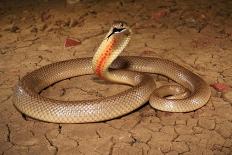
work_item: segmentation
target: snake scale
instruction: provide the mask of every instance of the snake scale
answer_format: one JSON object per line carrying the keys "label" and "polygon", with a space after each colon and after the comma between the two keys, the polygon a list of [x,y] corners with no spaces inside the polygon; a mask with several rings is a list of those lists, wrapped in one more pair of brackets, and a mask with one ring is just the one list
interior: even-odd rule
{"label": "snake scale", "polygon": [[[159,110],[173,112],[186,112],[195,110],[205,105],[210,97],[210,89],[208,85],[202,78],[183,67],[171,61],[164,59],[146,57],[126,56],[118,56],[126,46],[130,39],[132,31],[126,23],[122,22],[116,22],[110,29],[97,50],[93,58],[80,58],[63,61],[44,66],[24,76],[16,86],[13,96],[13,102],[17,109],[23,113],[33,118],[47,122],[62,123],[77,123],[96,122],[108,120],[127,114],[149,101],[152,107]],[[43,89],[56,82],[72,77],[88,74],[94,74],[103,79],[114,82],[133,86],[129,89],[116,95],[94,100],[68,101],[62,101],[44,97],[39,94]],[[178,83],[180,85],[169,85],[156,88],[154,80],[148,73],[154,73],[164,75]]]}

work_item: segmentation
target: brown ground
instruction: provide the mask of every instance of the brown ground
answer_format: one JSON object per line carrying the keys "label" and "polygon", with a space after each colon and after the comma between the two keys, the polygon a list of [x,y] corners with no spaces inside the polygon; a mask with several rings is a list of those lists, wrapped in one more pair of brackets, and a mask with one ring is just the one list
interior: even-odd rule
{"label": "brown ground", "polygon": [[[22,1],[17,3],[0,1],[0,119],[0,155],[6,155],[31,154],[35,155],[66,154],[106,154],[119,155],[123,154],[140,155],[144,154],[157,155],[163,154],[168,155],[194,155],[198,154],[209,155],[227,155],[232,154],[232,117],[231,92],[225,98],[218,92],[212,88],[212,96],[207,105],[200,109],[189,113],[169,113],[152,109],[149,104],[124,117],[100,123],[82,124],[55,124],[42,122],[25,117],[16,110],[12,102],[12,89],[23,75],[44,65],[63,60],[80,57],[93,56],[95,50],[110,27],[113,20],[124,20],[133,26],[134,34],[130,43],[123,54],[166,58],[176,62],[198,74],[210,84],[217,82],[225,83],[232,86],[232,2],[224,0],[187,0],[162,0],[138,1],[132,0],[110,1],[100,0],[102,1],[85,0],[71,6],[59,1],[36,0],[27,2]],[[129,87],[94,80],[94,76],[82,76],[60,82],[43,91],[42,95],[58,99],[68,100],[96,98],[114,94]],[[81,45],[70,48],[64,48],[64,40],[68,37],[73,37],[81,40]]]}

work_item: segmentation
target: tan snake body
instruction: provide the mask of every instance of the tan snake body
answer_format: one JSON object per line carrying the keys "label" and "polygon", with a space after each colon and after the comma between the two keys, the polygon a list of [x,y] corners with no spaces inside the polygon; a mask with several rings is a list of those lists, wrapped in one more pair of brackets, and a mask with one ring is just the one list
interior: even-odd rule
{"label": "tan snake body", "polygon": [[[15,89],[13,96],[14,103],[18,110],[31,117],[48,122],[63,123],[73,123],[96,122],[112,119],[129,113],[144,104],[150,99],[151,106],[162,111],[179,112],[186,112],[195,110],[205,105],[210,97],[210,89],[207,83],[197,75],[173,62],[164,59],[144,57],[127,56],[119,57],[118,56],[127,44],[130,38],[131,31],[125,23],[117,23],[109,31],[93,58],[80,58],[58,62],[53,64],[47,65],[28,74],[20,80]],[[88,74],[92,74],[94,73],[101,78],[115,82],[132,85],[133,87],[121,93],[101,99],[93,100],[71,101],[61,101],[47,98],[39,95],[39,92],[50,85],[61,80],[76,76]],[[183,88],[178,86],[166,86],[156,89],[154,79],[146,73],[155,73],[164,75],[175,81],[184,87],[190,92],[188,96],[180,94],[188,94],[183,92]],[[176,94],[177,93],[176,97],[170,98],[165,98],[165,96]],[[178,99],[178,94],[183,97]],[[139,72],[146,72],[145,74]]]}

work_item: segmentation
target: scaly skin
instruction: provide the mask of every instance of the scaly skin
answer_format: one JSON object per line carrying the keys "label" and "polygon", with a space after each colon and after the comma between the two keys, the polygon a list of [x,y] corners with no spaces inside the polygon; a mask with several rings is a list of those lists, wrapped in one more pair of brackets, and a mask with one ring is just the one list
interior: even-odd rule
{"label": "scaly skin", "polygon": [[[131,33],[131,29],[125,24],[118,23],[112,27],[104,39],[93,58],[81,58],[69,60],[47,65],[28,74],[20,80],[15,89],[13,96],[14,103],[18,110],[31,117],[48,122],[63,123],[74,123],[97,122],[112,119],[127,114],[146,103],[149,99],[151,106],[162,111],[179,112],[186,112],[195,110],[205,105],[210,97],[210,90],[205,81],[195,74],[173,62],[163,59],[143,57],[118,57],[129,41]],[[76,76],[88,74],[92,74],[94,73],[101,78],[115,82],[132,85],[133,87],[125,91],[115,95],[101,99],[80,101],[63,101],[55,100],[40,96],[39,92],[51,84],[61,80]],[[190,91],[187,97],[185,96],[180,99],[181,93],[178,97],[164,98],[164,96],[177,93],[180,91],[180,86],[166,86],[159,89],[155,89],[155,84],[152,78],[147,74],[139,73],[141,72],[161,74],[170,78],[178,83]],[[109,67],[115,68],[109,71]]]}

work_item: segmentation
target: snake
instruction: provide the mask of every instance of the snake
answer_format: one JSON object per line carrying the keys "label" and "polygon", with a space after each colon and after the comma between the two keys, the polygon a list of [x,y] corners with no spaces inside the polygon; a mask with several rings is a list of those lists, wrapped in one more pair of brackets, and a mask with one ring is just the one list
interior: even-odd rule
{"label": "snake", "polygon": [[[112,24],[109,31],[103,39],[96,51],[95,55],[92,57],[77,58],[61,61],[46,65],[27,74],[21,78],[15,87],[13,94],[13,102],[15,106],[22,114],[41,121],[57,123],[83,123],[100,122],[115,119],[130,113],[134,111],[149,101],[151,107],[157,110],[169,112],[189,112],[199,109],[207,103],[210,97],[211,93],[209,86],[201,77],[189,70],[167,59],[159,58],[135,56],[119,56],[131,39],[132,34],[132,30],[128,24],[120,21]],[[120,84],[129,85],[129,89],[114,95],[92,100],[88,99],[84,100],[65,101],[53,99],[40,95],[41,91],[53,84],[62,80],[77,76],[93,74],[100,79]],[[156,83],[151,74],[156,74],[166,76],[177,83],[175,84],[166,85],[156,88]]]}

